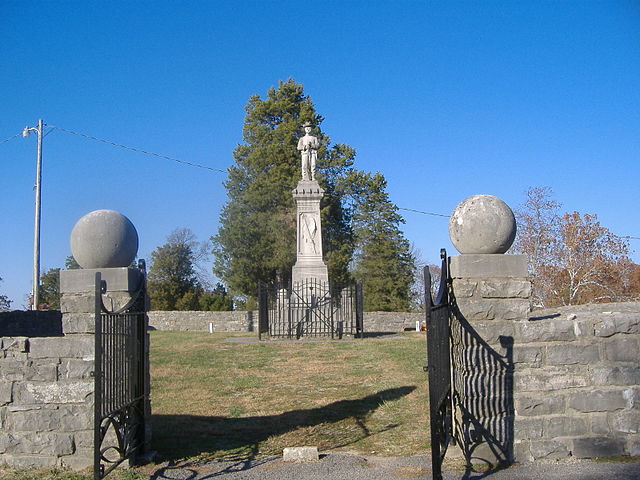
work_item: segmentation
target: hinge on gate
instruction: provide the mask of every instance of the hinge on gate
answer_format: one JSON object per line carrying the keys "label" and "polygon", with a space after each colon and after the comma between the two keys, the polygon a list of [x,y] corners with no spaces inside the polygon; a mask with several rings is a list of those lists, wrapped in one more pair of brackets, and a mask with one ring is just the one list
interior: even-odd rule
{"label": "hinge on gate", "polygon": [[428,365],[424,365],[422,368],[424,372],[428,372],[428,367],[429,369]]}
{"label": "hinge on gate", "polygon": [[89,376],[93,378],[97,377],[96,376],[96,372],[95,371],[91,371],[90,373],[89,371]]}

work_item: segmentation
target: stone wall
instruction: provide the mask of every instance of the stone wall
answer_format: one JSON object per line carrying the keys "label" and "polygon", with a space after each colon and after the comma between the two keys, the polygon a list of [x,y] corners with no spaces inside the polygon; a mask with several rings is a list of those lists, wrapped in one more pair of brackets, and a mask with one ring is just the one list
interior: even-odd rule
{"label": "stone wall", "polygon": [[[157,330],[174,331],[195,331],[208,332],[211,324],[214,332],[250,332],[257,331],[258,312],[233,311],[229,312],[176,311],[175,311],[149,311],[149,326]],[[425,317],[424,313],[386,312],[364,312],[364,333],[382,333],[401,332],[407,329],[415,330],[416,321],[423,322]]]}
{"label": "stone wall", "polygon": [[[640,303],[598,304],[530,312],[531,285],[526,275],[526,259],[516,255],[461,255],[450,259],[452,283],[453,311],[460,333],[453,335],[460,339],[453,348],[461,362],[456,368],[464,391],[460,396],[462,407],[469,409],[474,420],[465,425],[474,430],[473,423],[485,426],[490,434],[478,442],[474,454],[489,461],[528,461],[543,459],[607,457],[622,455],[640,455]],[[492,438],[500,453],[496,459],[492,456],[494,449],[488,449],[486,438]]]}
{"label": "stone wall", "polygon": [[624,303],[572,307],[536,312],[526,320],[514,323],[514,361],[515,367],[514,386],[516,459],[523,461],[545,458],[555,459],[570,456],[581,458],[627,455],[640,455],[640,335],[640,303]]}
{"label": "stone wall", "polygon": [[0,462],[18,467],[45,466],[83,468],[93,463],[93,403],[94,381],[90,374],[94,367],[94,336],[76,332],[70,323],[64,330],[62,318],[59,312],[7,312],[0,315]]}

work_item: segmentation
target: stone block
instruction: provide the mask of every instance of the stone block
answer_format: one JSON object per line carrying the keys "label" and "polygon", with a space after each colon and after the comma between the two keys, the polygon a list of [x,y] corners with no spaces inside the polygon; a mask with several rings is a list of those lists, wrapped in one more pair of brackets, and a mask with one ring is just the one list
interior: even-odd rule
{"label": "stone block", "polygon": [[570,341],[576,339],[573,322],[565,320],[556,319],[552,320],[525,321],[516,323],[515,342],[519,343],[565,341]]}
{"label": "stone block", "polygon": [[608,415],[605,413],[592,413],[590,417],[591,425],[591,433],[599,435],[605,435],[609,434],[611,430],[608,423]]}
{"label": "stone block", "polygon": [[[574,332],[577,337],[593,337],[594,333],[594,324],[593,319],[581,319],[577,320],[574,320]],[[566,319],[573,320],[573,318],[569,318],[570,316]]]}
{"label": "stone block", "polygon": [[483,254],[464,254],[449,257],[449,264],[450,274],[452,278],[519,278],[526,279],[528,276],[528,270],[527,259],[525,255]]}
{"label": "stone block", "polygon": [[64,337],[32,338],[30,341],[30,356],[35,359],[40,358],[84,358],[88,357],[93,358],[94,352],[95,338],[91,335],[75,335],[73,336]]}
{"label": "stone block", "polygon": [[623,395],[623,390],[595,390],[591,391],[582,391],[570,394],[567,403],[568,407],[578,411],[586,413],[593,412],[609,412],[619,410],[625,408],[627,403]]}
{"label": "stone block", "polygon": [[590,385],[591,383],[584,368],[576,368],[576,366],[553,366],[541,368],[526,368],[516,369],[514,376],[514,392],[547,392],[571,388],[585,387]]}
{"label": "stone block", "polygon": [[519,463],[524,463],[533,462],[534,458],[530,450],[530,442],[527,440],[520,440],[516,439],[514,446],[515,461]]}
{"label": "stone block", "polygon": [[544,436],[547,438],[565,437],[572,436],[580,436],[589,434],[589,425],[586,418],[566,416],[563,415],[546,418],[544,422]]}
{"label": "stone block", "polygon": [[93,463],[93,450],[90,448],[77,448],[74,454],[60,457],[61,467],[73,470],[83,470],[92,467]]}
{"label": "stone block", "polygon": [[24,353],[28,352],[28,338],[24,337],[3,337],[3,341],[2,350],[4,350],[7,357],[10,357],[9,353]]}
{"label": "stone block", "polygon": [[608,337],[618,333],[627,334],[636,334],[640,333],[640,316],[637,314],[604,312],[599,320],[595,322],[595,336]]}
{"label": "stone block", "polygon": [[625,389],[623,393],[623,396],[627,402],[627,408],[632,409],[640,409],[640,386],[636,386]]}
{"label": "stone block", "polygon": [[609,385],[610,386],[619,386],[640,385],[640,366],[598,366],[592,368],[592,374],[591,374],[594,385],[601,386]]}
{"label": "stone block", "polygon": [[599,349],[597,345],[564,344],[566,345],[551,345],[546,347],[546,363],[553,365],[590,364],[600,361]]}
{"label": "stone block", "polygon": [[636,436],[629,436],[627,439],[626,450],[627,454],[633,457],[640,456],[640,437]]}
{"label": "stone block", "polygon": [[631,434],[638,434],[640,431],[640,411],[636,410],[624,410],[613,414],[612,413],[610,422],[612,429],[616,432]]}
{"label": "stone block", "polygon": [[493,320],[491,321],[508,320],[519,320],[527,317],[529,310],[529,301],[520,299],[479,299],[473,298],[469,300],[457,300],[457,306],[459,311],[467,321],[471,322]]}
{"label": "stone block", "polygon": [[9,381],[0,381],[0,405],[11,403],[13,400],[12,392],[13,390],[13,382]]}
{"label": "stone block", "polygon": [[521,413],[517,413],[514,424],[514,436],[516,440],[520,440],[541,438],[543,434],[543,418],[525,418],[518,416]]}
{"label": "stone block", "polygon": [[530,442],[530,451],[534,459],[559,459],[569,457],[570,451],[565,444],[556,440],[538,440]]}
{"label": "stone block", "polygon": [[556,414],[560,414],[565,412],[566,404],[565,395],[523,395],[517,397],[515,400],[515,408],[517,416],[534,416]]}
{"label": "stone block", "polygon": [[17,432],[33,431],[42,432],[58,431],[63,432],[67,432],[82,431],[93,428],[93,404],[82,406],[70,405],[58,407],[45,406],[33,407],[9,407],[6,413],[6,427],[12,431]]}
{"label": "stone block", "polygon": [[[497,322],[489,321],[487,322],[474,322],[472,328],[479,337],[498,351],[504,350],[500,347],[501,341],[505,338],[512,338],[514,333],[513,322]],[[464,332],[465,335],[468,335]]]}
{"label": "stone block", "polygon": [[589,436],[587,437],[576,438],[572,440],[572,446],[571,450],[573,455],[577,458],[587,458],[608,457],[625,455],[625,440],[620,438],[616,438],[601,436]]}
{"label": "stone block", "polygon": [[[66,335],[82,333],[95,333],[95,315],[93,311],[90,313],[64,313],[62,320],[63,330]],[[73,312],[78,312],[83,310],[76,310]]]}
{"label": "stone block", "polygon": [[478,281],[474,280],[464,279],[456,279],[453,283],[454,294],[457,299],[468,298],[473,297],[475,293],[478,286]]}
{"label": "stone block", "polygon": [[22,404],[54,404],[83,403],[94,391],[94,381],[66,381],[64,382],[44,382],[40,383],[29,382],[25,382],[18,385],[16,396],[18,401]]}
{"label": "stone block", "polygon": [[66,293],[60,295],[60,308],[64,319],[64,316],[70,313],[74,313],[95,314],[95,302],[94,297],[87,294],[78,294]]}
{"label": "stone block", "polygon": [[[6,439],[8,436],[8,442],[4,442],[6,446],[5,451],[11,454],[42,455],[48,455],[59,456],[71,454],[74,450],[73,438],[70,434],[50,432],[39,433],[33,432],[25,432],[21,433],[13,433],[5,435]],[[0,444],[4,443],[0,437]]]}
{"label": "stone block", "polygon": [[518,346],[513,348],[513,362],[516,364],[521,363],[525,363],[530,365],[527,366],[534,367],[539,367],[543,357],[543,348],[535,346]]}
{"label": "stone block", "polygon": [[37,468],[48,468],[57,466],[57,457],[48,455],[3,455],[2,462],[7,465],[18,469]]}
{"label": "stone block", "polygon": [[640,350],[637,338],[622,336],[618,336],[610,340],[603,342],[605,354],[605,359],[614,362],[632,362],[637,363],[640,359]]}
{"label": "stone block", "polygon": [[95,367],[95,361],[92,359],[69,359],[67,360],[63,360],[59,369],[59,374],[61,379],[90,379]]}
{"label": "stone block", "polygon": [[319,460],[319,456],[317,447],[313,446],[305,446],[301,447],[290,447],[284,448],[283,453],[283,461],[288,462],[306,462],[317,461]]}
{"label": "stone block", "polygon": [[118,267],[116,268],[88,269],[66,270],[60,270],[60,294],[75,293],[88,293],[93,295],[95,292],[95,274],[100,271],[103,280],[107,283],[107,292],[133,292],[138,290],[142,277],[140,270],[134,268],[124,267]]}
{"label": "stone block", "polygon": [[515,278],[517,279],[489,279],[483,280],[478,283],[478,294],[485,298],[516,299],[514,298],[526,299],[528,304],[528,300],[531,295],[531,282],[528,280]]}

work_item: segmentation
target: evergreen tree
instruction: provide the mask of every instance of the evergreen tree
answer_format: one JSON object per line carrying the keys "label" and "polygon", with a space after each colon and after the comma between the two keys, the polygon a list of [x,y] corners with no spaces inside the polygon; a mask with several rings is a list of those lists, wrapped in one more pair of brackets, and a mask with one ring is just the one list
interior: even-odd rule
{"label": "evergreen tree", "polygon": [[411,292],[415,270],[415,260],[409,243],[400,229],[400,225],[405,223],[396,205],[391,202],[386,191],[387,182],[381,173],[372,174],[359,172],[352,172],[348,180],[352,193],[354,205],[353,226],[356,239],[355,270],[354,277],[363,284],[364,309],[368,311],[410,311],[412,297]]}
{"label": "evergreen tree", "polygon": [[303,91],[303,86],[290,79],[269,90],[264,100],[256,95],[251,97],[247,105],[243,134],[244,143],[237,146],[233,153],[235,164],[229,168],[228,179],[225,184],[229,198],[220,215],[220,225],[217,235],[213,237],[214,273],[226,283],[232,291],[250,298],[256,295],[258,282],[288,283],[296,257],[296,209],[291,192],[300,178],[300,155],[297,149],[297,141],[302,134],[301,125],[308,120],[316,126],[313,133],[319,140],[317,179],[326,192],[322,207],[324,250],[330,277],[338,282],[348,279],[348,266],[353,248],[348,211],[343,208],[337,187],[340,179],[352,165],[355,151],[346,145],[329,146],[331,140],[318,128],[324,119],[315,111],[312,101]]}

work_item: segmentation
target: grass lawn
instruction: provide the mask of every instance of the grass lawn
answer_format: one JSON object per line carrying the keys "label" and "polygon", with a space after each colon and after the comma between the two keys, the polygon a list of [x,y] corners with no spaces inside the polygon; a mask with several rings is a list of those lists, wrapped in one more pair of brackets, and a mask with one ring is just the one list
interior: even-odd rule
{"label": "grass lawn", "polygon": [[[241,459],[267,455],[281,455],[283,447],[317,445],[321,452],[334,451],[379,455],[411,455],[428,453],[428,412],[426,375],[422,370],[426,351],[424,334],[409,332],[393,338],[379,337],[353,341],[285,342],[239,343],[247,334],[172,332],[153,331],[151,335],[151,371],[153,427],[152,449],[157,451],[161,460]],[[0,480],[91,480],[91,473],[49,469],[15,469],[0,466]],[[135,480],[147,477],[135,470],[116,470],[108,476],[108,480]]]}
{"label": "grass lawn", "polygon": [[242,458],[282,453],[284,446],[316,445],[322,451],[336,451],[386,455],[410,455],[428,453],[428,411],[426,375],[422,370],[425,360],[425,334],[407,333],[398,338],[380,337],[354,341],[236,343],[241,334],[176,332],[151,332],[151,360],[153,431],[152,447],[163,459],[212,458]]}

